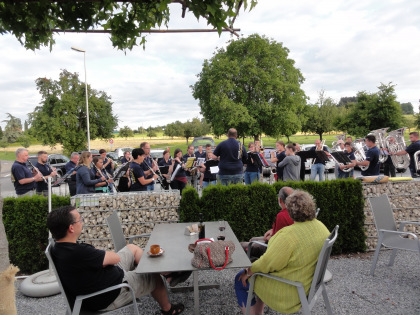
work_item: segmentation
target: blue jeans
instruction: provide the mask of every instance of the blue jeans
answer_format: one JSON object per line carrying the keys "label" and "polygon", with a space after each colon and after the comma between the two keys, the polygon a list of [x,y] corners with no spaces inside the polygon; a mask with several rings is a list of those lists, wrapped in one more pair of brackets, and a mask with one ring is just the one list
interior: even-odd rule
{"label": "blue jeans", "polygon": [[152,184],[147,185],[147,191],[154,191],[154,183],[150,183]]}
{"label": "blue jeans", "polygon": [[203,182],[203,189],[209,186],[210,185],[216,185],[217,183],[217,181],[215,180],[213,181],[208,181],[210,182],[204,181]]}
{"label": "blue jeans", "polygon": [[350,175],[351,171],[347,172],[341,171],[343,170],[338,169],[338,174],[337,178],[340,179],[345,179],[350,177]]}
{"label": "blue jeans", "polygon": [[324,180],[323,175],[324,175],[325,165],[321,163],[316,163],[311,166],[311,169],[310,180],[314,181],[316,177],[317,173],[319,176],[319,181],[323,181]]}
{"label": "blue jeans", "polygon": [[[247,300],[249,288],[249,283],[247,279],[247,286],[245,287],[243,286],[242,281],[239,281],[239,278],[244,271],[245,270],[241,270],[236,276],[234,286],[237,299],[238,303],[240,307],[246,307]],[[256,301],[255,296],[255,292],[251,301],[251,306],[255,305]]]}
{"label": "blue jeans", "polygon": [[244,175],[245,184],[248,185],[249,185],[255,181],[258,181],[259,175],[259,173],[257,172],[245,172]]}
{"label": "blue jeans", "polygon": [[217,180],[223,185],[228,186],[229,184],[233,184],[242,183],[243,179],[243,174],[227,175],[219,175],[218,173],[217,178]]}

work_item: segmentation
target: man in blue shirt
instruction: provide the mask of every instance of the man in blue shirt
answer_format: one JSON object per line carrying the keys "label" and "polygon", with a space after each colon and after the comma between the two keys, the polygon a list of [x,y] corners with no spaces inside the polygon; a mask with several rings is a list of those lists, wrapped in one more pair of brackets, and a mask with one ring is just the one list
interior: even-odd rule
{"label": "man in blue shirt", "polygon": [[391,154],[400,155],[409,154],[410,158],[410,162],[409,167],[412,178],[416,178],[420,176],[417,174],[416,165],[419,162],[414,160],[414,153],[415,153],[420,150],[420,146],[419,133],[417,132],[411,132],[409,135],[411,143],[405,150],[399,151],[395,153],[391,153]]}
{"label": "man in blue shirt", "polygon": [[11,174],[16,193],[18,197],[27,196],[32,196],[34,192],[35,186],[35,182],[43,181],[42,174],[38,173],[34,176],[33,174],[26,165],[26,161],[27,161],[29,157],[27,149],[22,148],[16,149],[16,160],[13,164],[11,170]]}
{"label": "man in blue shirt", "polygon": [[338,173],[337,177],[338,179],[351,178],[351,171],[345,172],[344,169],[346,169],[354,167],[356,164],[356,159],[352,150],[351,144],[350,142],[346,142],[344,145],[344,150],[343,152],[348,156],[351,161],[351,163],[346,165],[339,165],[338,168]]}
{"label": "man in blue shirt", "polygon": [[243,160],[247,160],[248,156],[245,148],[240,142],[236,140],[237,136],[237,129],[232,128],[227,132],[228,139],[219,143],[213,153],[213,157],[220,158],[219,165],[219,172],[217,176],[218,180],[222,185],[226,185],[239,183],[243,183]]}
{"label": "man in blue shirt", "polygon": [[70,161],[65,165],[66,173],[66,174],[70,172],[71,170],[72,174],[67,180],[68,186],[69,186],[70,196],[72,196],[76,195],[76,168],[80,157],[78,152],[74,152],[71,154]]}
{"label": "man in blue shirt", "polygon": [[[57,174],[56,170],[51,168],[52,167],[47,164],[48,159],[48,155],[46,151],[39,151],[38,154],[38,161],[35,165],[42,174],[47,181],[49,177],[53,177],[57,175]],[[40,195],[48,196],[48,182],[42,181],[36,182],[36,192],[39,196]]]}
{"label": "man in blue shirt", "polygon": [[376,145],[376,137],[373,135],[367,135],[365,138],[365,143],[368,148],[368,150],[366,153],[366,158],[364,161],[358,162],[357,160],[356,164],[360,166],[368,166],[368,168],[360,173],[363,176],[376,176],[380,174],[379,158],[380,152]]}
{"label": "man in blue shirt", "polygon": [[[147,142],[143,142],[140,144],[140,148],[143,149],[145,156],[144,160],[141,164],[141,166],[144,172],[144,177],[145,179],[149,179],[153,178],[153,171],[152,173],[151,168],[155,173],[158,167],[154,164],[150,155],[150,144]],[[147,191],[153,191],[154,189],[154,181],[151,181],[147,186]]]}

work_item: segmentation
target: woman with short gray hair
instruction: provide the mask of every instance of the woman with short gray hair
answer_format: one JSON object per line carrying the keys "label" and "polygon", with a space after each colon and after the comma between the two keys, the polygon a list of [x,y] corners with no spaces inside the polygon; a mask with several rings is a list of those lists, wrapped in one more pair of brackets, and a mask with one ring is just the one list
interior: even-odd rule
{"label": "woman with short gray hair", "polygon": [[[316,209],[315,201],[312,196],[306,192],[298,190],[288,196],[285,203],[290,216],[295,222],[294,224],[283,228],[270,238],[266,253],[253,263],[251,267],[240,272],[235,279],[235,289],[239,305],[244,315],[249,286],[248,279],[255,273],[259,272],[303,283],[306,295],[308,294],[315,270],[319,254],[326,239],[330,233],[323,223],[315,219]],[[285,283],[276,281],[270,278],[257,276],[254,289],[256,296],[251,302],[251,314],[263,314],[265,303],[272,309],[282,313],[296,313],[301,307],[299,296],[296,288]]]}

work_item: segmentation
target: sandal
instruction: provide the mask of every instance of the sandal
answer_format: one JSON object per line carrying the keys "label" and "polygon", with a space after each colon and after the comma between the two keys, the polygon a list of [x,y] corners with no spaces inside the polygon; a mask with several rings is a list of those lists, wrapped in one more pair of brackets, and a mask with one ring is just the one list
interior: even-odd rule
{"label": "sandal", "polygon": [[167,311],[161,310],[161,314],[164,315],[174,315],[182,313],[184,309],[184,305],[181,303],[177,304],[172,304],[170,310]]}

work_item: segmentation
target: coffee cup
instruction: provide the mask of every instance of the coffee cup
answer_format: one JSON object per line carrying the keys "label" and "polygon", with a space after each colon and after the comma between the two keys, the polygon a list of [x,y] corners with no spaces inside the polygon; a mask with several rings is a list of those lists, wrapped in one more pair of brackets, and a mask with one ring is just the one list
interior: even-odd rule
{"label": "coffee cup", "polygon": [[150,249],[150,253],[154,255],[159,254],[160,250],[160,245],[151,245]]}

